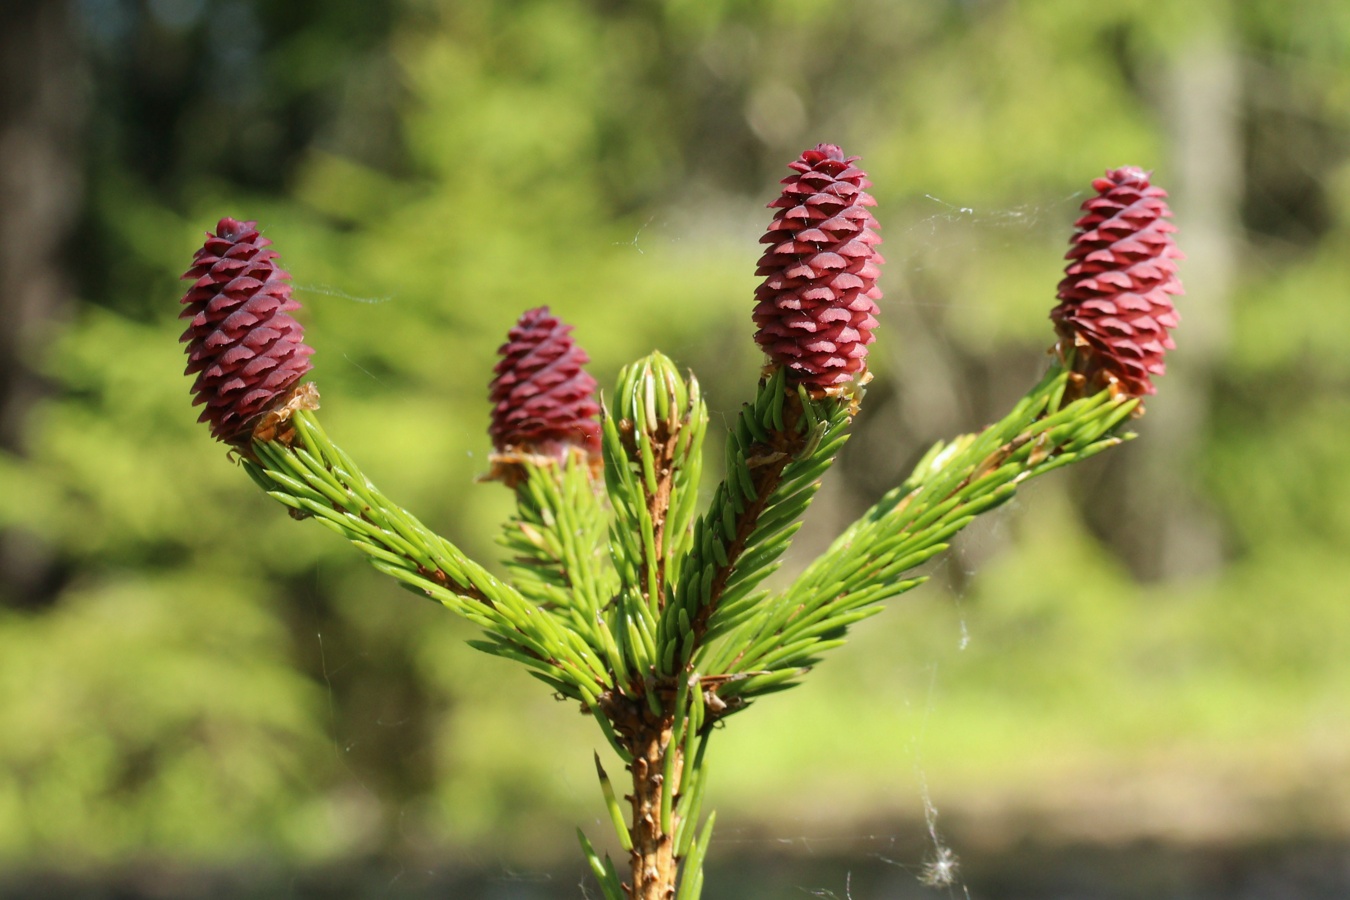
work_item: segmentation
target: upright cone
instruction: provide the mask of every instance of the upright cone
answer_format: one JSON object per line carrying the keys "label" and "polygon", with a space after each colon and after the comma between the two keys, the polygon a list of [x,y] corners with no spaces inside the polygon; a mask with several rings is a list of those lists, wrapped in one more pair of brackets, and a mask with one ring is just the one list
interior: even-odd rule
{"label": "upright cone", "polygon": [[872,342],[881,291],[875,285],[883,258],[876,252],[878,223],[869,211],[876,201],[864,190],[870,185],[864,172],[853,164],[860,158],[845,155],[837,145],[819,144],[788,166],[796,173],[783,180],[783,194],[769,206],[780,211],[760,242],[771,245],[761,258],[756,274],[765,278],[756,292],[757,303],[752,317],[759,328],[754,338],[768,356],[771,366],[786,368],[789,380],[802,384],[816,397],[845,393],[850,383],[865,383],[867,346]]}
{"label": "upright cone", "polygon": [[1097,195],[1086,200],[1066,257],[1070,262],[1058,289],[1059,304],[1050,312],[1060,338],[1059,353],[1066,358],[1072,349],[1074,370],[1084,379],[1079,392],[1086,395],[1107,388],[1132,398],[1156,393],[1151,377],[1165,373],[1164,353],[1175,346],[1169,332],[1180,321],[1170,297],[1183,293],[1175,262],[1183,256],[1175,245],[1165,191],[1150,184],[1150,173],[1134,166],[1110,170],[1092,183]]}
{"label": "upright cone", "polygon": [[489,432],[496,453],[547,456],[563,460],[571,447],[578,448],[594,459],[600,455],[599,405],[595,397],[596,381],[582,368],[590,359],[569,334],[573,328],[550,314],[547,306],[526,311],[508,333],[508,339],[498,350],[501,358],[494,368],[495,376],[490,385],[491,417]]}
{"label": "upright cone", "polygon": [[195,256],[192,267],[181,277],[194,281],[181,302],[186,307],[179,316],[191,322],[179,340],[188,344],[186,374],[198,374],[192,388],[194,405],[206,404],[198,420],[209,423],[213,437],[231,444],[247,443],[254,424],[263,415],[283,400],[294,384],[312,367],[309,357],[314,351],[304,343],[302,326],[288,314],[301,306],[291,296],[288,274],[275,263],[277,252],[267,249],[272,242],[260,235],[255,222],[223,218]]}

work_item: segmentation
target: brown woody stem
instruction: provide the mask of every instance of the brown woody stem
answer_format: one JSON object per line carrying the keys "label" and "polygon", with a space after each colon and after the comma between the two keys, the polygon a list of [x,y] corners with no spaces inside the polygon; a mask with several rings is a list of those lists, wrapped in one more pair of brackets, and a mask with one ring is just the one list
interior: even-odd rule
{"label": "brown woody stem", "polygon": [[[677,702],[674,692],[658,691],[660,713],[656,715],[644,699],[609,693],[602,695],[599,713],[609,718],[618,737],[633,759],[627,767],[632,779],[632,793],[624,797],[631,804],[631,821],[629,826],[631,879],[624,887],[630,900],[674,900],[680,860],[676,853],[675,837],[680,821],[675,809],[683,766],[683,748],[673,740]],[[673,792],[668,803],[670,810],[669,831],[662,827],[663,796],[668,789]],[[647,690],[656,689],[649,681]],[[665,783],[669,771],[671,783]]]}
{"label": "brown woody stem", "polygon": [[[628,895],[635,900],[671,900],[675,895],[679,860],[676,855],[674,833],[679,823],[672,812],[671,833],[662,831],[662,791],[670,790],[678,794],[680,773],[682,769],[681,748],[671,742],[672,726],[670,717],[664,717],[635,737],[632,762],[629,767],[632,776],[633,792],[629,797],[632,807],[632,824],[630,830],[633,848],[631,854],[632,881]],[[672,784],[666,785],[664,772],[672,771]],[[673,766],[667,766],[667,754],[674,754]]]}

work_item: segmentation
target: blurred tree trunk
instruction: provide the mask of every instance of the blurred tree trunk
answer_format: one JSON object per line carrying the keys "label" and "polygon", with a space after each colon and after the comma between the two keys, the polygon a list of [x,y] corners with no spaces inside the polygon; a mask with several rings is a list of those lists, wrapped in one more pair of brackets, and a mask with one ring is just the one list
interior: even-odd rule
{"label": "blurred tree trunk", "polygon": [[1171,127],[1178,179],[1175,199],[1177,219],[1187,232],[1182,273],[1188,286],[1182,302],[1190,317],[1182,334],[1190,355],[1178,354],[1175,401],[1160,408],[1160,438],[1151,459],[1167,463],[1173,484],[1159,484],[1159,494],[1172,502],[1173,512],[1167,517],[1156,553],[1156,571],[1165,578],[1213,571],[1222,564],[1222,536],[1216,515],[1205,507],[1194,484],[1183,480],[1200,474],[1216,373],[1229,344],[1233,317],[1231,296],[1239,253],[1240,207],[1243,189],[1240,52],[1235,35],[1229,29],[1217,27],[1198,36],[1179,59],[1172,74]]}
{"label": "blurred tree trunk", "polygon": [[[62,258],[77,218],[82,178],[79,136],[83,119],[80,57],[71,30],[67,4],[45,0],[6,0],[0,7],[0,201],[0,347],[0,450],[23,453],[26,416],[43,389],[40,377],[34,368],[57,320],[70,304],[70,289],[62,273]],[[0,535],[0,584],[7,586],[0,602],[21,605],[39,604],[52,570],[49,555],[30,537],[10,531]]]}
{"label": "blurred tree trunk", "polygon": [[1217,518],[1206,506],[1196,483],[1201,475],[1215,377],[1229,342],[1232,318],[1231,293],[1237,261],[1243,180],[1241,115],[1242,93],[1239,51],[1235,35],[1217,23],[1200,32],[1180,48],[1169,71],[1165,104],[1173,156],[1172,204],[1179,229],[1178,240],[1186,255],[1179,270],[1187,293],[1177,303],[1183,319],[1176,336],[1181,350],[1168,358],[1168,373],[1157,397],[1148,400],[1148,417],[1140,424],[1148,439],[1140,442],[1125,488],[1125,532],[1115,538],[1132,549],[1138,572],[1148,579],[1170,579],[1212,572],[1222,564],[1222,536]]}

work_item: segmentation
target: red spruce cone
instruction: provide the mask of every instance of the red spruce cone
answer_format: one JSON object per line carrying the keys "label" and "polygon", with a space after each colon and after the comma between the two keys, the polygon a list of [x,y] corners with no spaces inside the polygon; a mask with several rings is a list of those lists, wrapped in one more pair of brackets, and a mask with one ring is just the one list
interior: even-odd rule
{"label": "red spruce cone", "polygon": [[258,233],[256,222],[223,218],[194,257],[193,265],[182,277],[194,282],[181,301],[186,307],[179,317],[192,320],[180,340],[188,343],[186,374],[198,373],[193,385],[194,405],[207,404],[197,421],[210,422],[213,437],[228,443],[246,443],[256,420],[282,400],[294,384],[313,366],[308,358],[314,351],[303,342],[303,327],[287,313],[301,307],[291,296],[288,274],[276,265],[277,252],[265,249],[272,243]]}
{"label": "red spruce cone", "polygon": [[590,359],[569,334],[573,328],[550,314],[547,306],[526,311],[508,333],[508,340],[497,350],[501,358],[494,368],[495,376],[490,385],[491,419],[489,433],[497,454],[549,456],[564,461],[570,446],[582,449],[593,459],[600,457],[599,405],[595,398],[596,381],[582,368]]}
{"label": "red spruce cone", "polygon": [[1150,378],[1165,373],[1164,353],[1175,346],[1168,333],[1179,321],[1170,296],[1183,293],[1175,261],[1183,258],[1171,235],[1177,229],[1167,220],[1171,215],[1164,190],[1150,185],[1150,173],[1134,166],[1111,170],[1092,184],[1098,195],[1086,200],[1066,257],[1071,261],[1058,288],[1059,305],[1050,313],[1061,339],[1060,354],[1075,348],[1074,368],[1083,378],[1081,393],[1088,395],[1105,388],[1133,398],[1156,393]]}
{"label": "red spruce cone", "polygon": [[822,143],[788,166],[797,173],[784,179],[782,196],[768,206],[783,211],[771,223],[761,242],[772,246],[760,259],[756,274],[766,277],[756,292],[757,304],[752,316],[759,329],[754,337],[775,366],[785,366],[792,381],[806,385],[814,397],[842,394],[850,382],[865,383],[867,345],[873,342],[881,293],[875,284],[883,258],[876,252],[878,223],[868,210],[876,202],[864,189],[870,185],[864,172],[853,165],[859,156],[846,157],[838,146]]}

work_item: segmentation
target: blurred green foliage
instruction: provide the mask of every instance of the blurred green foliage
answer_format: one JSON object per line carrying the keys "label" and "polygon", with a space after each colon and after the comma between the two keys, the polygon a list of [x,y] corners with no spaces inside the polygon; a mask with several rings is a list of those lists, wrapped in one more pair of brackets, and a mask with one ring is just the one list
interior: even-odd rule
{"label": "blurred green foliage", "polygon": [[[486,469],[486,388],[495,349],[520,311],[545,303],[573,324],[603,385],[628,361],[658,346],[704,382],[716,429],[751,394],[758,367],[749,315],[758,237],[785,163],[818,140],[842,143],[871,172],[888,262],[874,382],[858,433],[802,539],[803,555],[887,488],[932,440],[984,424],[1031,381],[1052,338],[1047,318],[1081,192],[1106,166],[1141,164],[1174,193],[1183,250],[1228,241],[1226,289],[1187,282],[1209,323],[1182,298],[1178,350],[1133,444],[1029,495],[970,539],[932,585],[867,625],[803,687],[732,723],[711,764],[722,821],[801,830],[800,820],[923,816],[923,790],[945,807],[1063,809],[1106,780],[1176,772],[1297,793],[1319,778],[1328,799],[1350,793],[1350,561],[1350,403],[1347,398],[1350,78],[1350,8],[1334,0],[1083,4],[552,0],[279,4],[205,0],[171,21],[165,4],[77,4],[92,95],[86,209],[72,270],[81,288],[75,315],[31,358],[55,389],[30,415],[26,453],[0,455],[0,525],[54,568],[50,593],[0,607],[0,860],[69,866],[143,855],[210,862],[265,854],[305,862],[384,852],[536,861],[571,852],[571,824],[603,814],[590,777],[591,726],[510,666],[467,649],[463,624],[376,578],[341,540],[282,516],[194,422],[177,343],[177,276],[220,215],[259,219],[294,278],[330,432],[389,494],[479,558],[491,557],[508,492],[472,480]],[[1240,165],[1223,229],[1188,228],[1189,191],[1175,90],[1202,47],[1218,46],[1238,71],[1232,134]],[[1214,565],[1168,570],[1142,533],[1210,535]],[[1345,816],[1313,805],[1311,827],[1347,827]],[[1227,334],[1190,358],[1187,332]]]}

